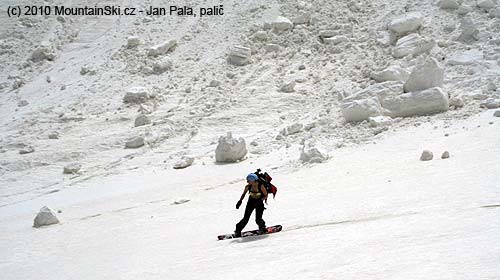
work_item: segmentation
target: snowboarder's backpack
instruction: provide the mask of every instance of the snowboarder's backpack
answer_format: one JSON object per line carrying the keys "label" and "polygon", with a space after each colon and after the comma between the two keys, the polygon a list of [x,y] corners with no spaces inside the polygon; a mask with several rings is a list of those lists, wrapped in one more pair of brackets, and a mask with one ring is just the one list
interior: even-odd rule
{"label": "snowboarder's backpack", "polygon": [[254,173],[258,176],[259,180],[259,182],[263,184],[265,187],[268,194],[272,193],[274,198],[277,192],[277,188],[271,183],[272,178],[267,172],[261,173],[261,169],[256,169],[258,170]]}

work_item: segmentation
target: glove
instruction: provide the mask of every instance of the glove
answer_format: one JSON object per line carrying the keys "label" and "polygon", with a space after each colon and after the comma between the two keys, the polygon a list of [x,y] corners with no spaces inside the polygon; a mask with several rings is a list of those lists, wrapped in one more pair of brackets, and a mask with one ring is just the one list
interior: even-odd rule
{"label": "glove", "polygon": [[243,201],[239,200],[236,205],[236,209],[239,209],[240,205],[241,207],[242,202]]}

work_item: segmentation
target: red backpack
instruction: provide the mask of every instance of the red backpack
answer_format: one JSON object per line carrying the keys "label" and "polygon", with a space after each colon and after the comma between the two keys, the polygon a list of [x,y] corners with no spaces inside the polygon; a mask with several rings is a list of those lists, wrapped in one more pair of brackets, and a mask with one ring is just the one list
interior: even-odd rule
{"label": "red backpack", "polygon": [[253,174],[256,174],[258,176],[259,180],[265,187],[268,194],[272,193],[274,198],[277,192],[277,188],[271,182],[272,178],[267,172],[261,173],[261,169],[257,169],[257,171]]}

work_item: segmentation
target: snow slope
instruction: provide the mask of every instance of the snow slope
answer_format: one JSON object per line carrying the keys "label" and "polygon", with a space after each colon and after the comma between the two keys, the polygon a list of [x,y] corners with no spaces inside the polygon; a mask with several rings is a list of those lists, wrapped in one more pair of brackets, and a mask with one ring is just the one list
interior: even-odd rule
{"label": "snow slope", "polygon": [[[500,122],[492,118],[492,110],[445,128],[442,123],[428,123],[377,138],[374,143],[340,150],[325,164],[307,166],[297,171],[273,174],[279,191],[275,201],[271,199],[264,217],[268,224],[283,224],[283,232],[261,237],[221,241],[215,240],[218,234],[230,232],[243,213],[233,208],[242,190],[245,173],[256,166],[275,164],[270,157],[254,163],[244,162],[238,164],[197,166],[182,171],[138,172],[82,183],[78,188],[2,208],[1,269],[5,279],[106,279],[235,279],[499,279],[500,191],[498,187],[500,159]],[[42,204],[49,204],[56,209],[64,209],[60,216],[63,224],[40,229],[31,228],[32,213]],[[436,158],[428,162],[418,161],[422,148],[433,150]],[[173,206],[174,199],[181,193],[192,200],[187,203]],[[448,149],[452,158],[441,160],[438,155]],[[256,228],[252,220],[246,228]]]}
{"label": "snow slope", "polygon": [[[500,97],[500,19],[496,15],[500,2],[488,11],[477,6],[491,1],[463,1],[460,10],[440,9],[435,1],[324,1],[223,1],[226,16],[209,18],[177,17],[4,17],[8,4],[95,5],[91,0],[72,1],[48,0],[24,1],[0,0],[0,212],[0,274],[3,279],[291,279],[500,279],[499,207],[500,121],[480,103]],[[341,112],[341,100],[377,83],[370,75],[393,64],[408,72],[428,56],[436,58],[446,71],[442,92],[465,103],[440,114],[396,119],[389,126],[373,127],[366,121],[347,124]],[[284,232],[262,237],[217,242],[216,235],[232,232],[244,212],[233,208],[243,189],[245,175],[259,167],[270,172],[279,190],[276,202],[271,199],[264,217],[268,225],[283,224]],[[396,59],[392,54],[397,39],[386,31],[388,22],[409,12],[420,12],[423,25],[413,32],[437,42],[429,52]],[[249,153],[244,160],[233,164],[216,164],[213,157],[218,138],[230,131],[246,140]],[[305,141],[319,144],[331,157],[323,164],[307,164],[298,160]],[[298,15],[310,15],[310,21],[278,34],[266,28],[277,15],[293,19]],[[34,216],[44,204],[56,210],[62,224],[32,229]],[[237,44],[250,47],[252,63],[241,68],[226,63],[229,49]],[[123,96],[133,86],[143,86],[156,97],[139,105],[124,104]],[[159,57],[148,57],[148,48],[173,39],[177,41],[175,49]],[[172,1],[144,1],[118,0],[99,3],[141,7],[167,5]],[[172,63],[172,69],[162,73],[151,74],[152,65],[165,59]],[[145,146],[135,149],[124,149],[126,140],[138,136],[145,137]],[[171,169],[182,156],[194,157],[193,165],[183,170]],[[341,36],[340,44],[327,44],[319,36],[325,32]],[[76,174],[63,174],[63,167],[76,162],[83,166]],[[133,121],[140,113],[148,117],[152,123],[135,128]],[[423,149],[434,151],[434,161],[423,162],[418,159]],[[128,37],[137,36],[142,42],[137,48],[126,48]],[[41,49],[53,58],[36,61],[31,57]],[[281,132],[289,126],[302,127],[292,135],[285,135]],[[282,92],[281,86],[296,82],[294,92]],[[187,1],[177,4],[212,5],[211,1]],[[457,40],[465,29],[473,38],[466,42]],[[452,158],[440,160],[443,151],[448,150]],[[34,152],[20,155],[20,150],[32,147]],[[275,52],[267,52],[266,44],[274,44]],[[52,132],[58,132],[59,139],[48,139]],[[186,197],[187,203],[173,204]],[[252,220],[246,229],[255,228]],[[462,24],[468,18],[473,24]]]}

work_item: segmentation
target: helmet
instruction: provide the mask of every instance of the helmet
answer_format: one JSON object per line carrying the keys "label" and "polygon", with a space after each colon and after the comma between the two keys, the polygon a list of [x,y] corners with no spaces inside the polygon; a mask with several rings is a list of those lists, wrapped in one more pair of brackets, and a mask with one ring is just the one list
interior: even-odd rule
{"label": "helmet", "polygon": [[251,173],[247,175],[246,180],[249,181],[258,181],[258,176],[256,174],[252,173]]}

